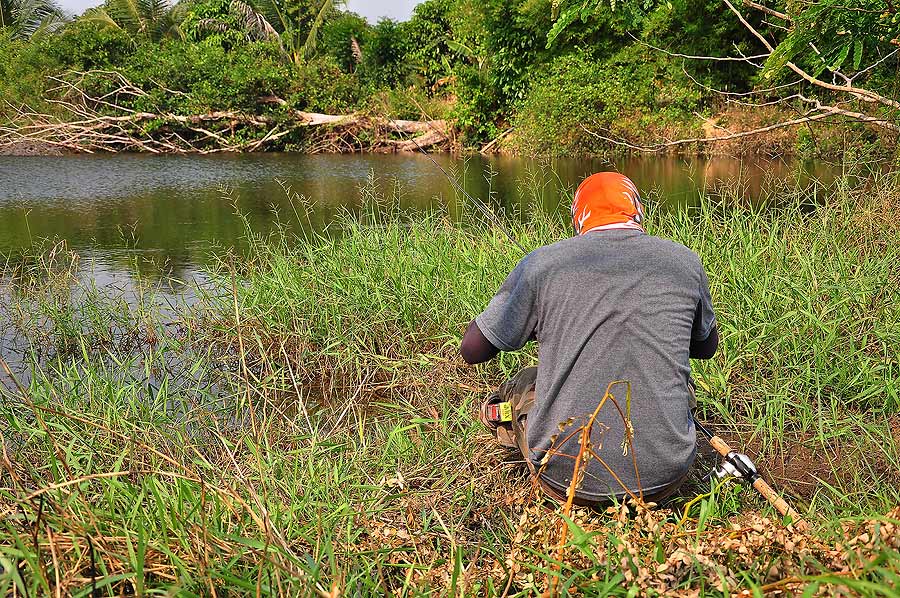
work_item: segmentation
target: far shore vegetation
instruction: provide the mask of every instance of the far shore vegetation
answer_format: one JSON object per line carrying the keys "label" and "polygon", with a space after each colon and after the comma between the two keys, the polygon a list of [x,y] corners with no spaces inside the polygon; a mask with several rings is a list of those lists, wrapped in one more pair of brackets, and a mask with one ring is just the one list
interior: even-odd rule
{"label": "far shore vegetation", "polygon": [[[415,150],[408,137],[432,135],[426,142],[434,149],[498,151],[547,156],[663,151],[815,156],[843,155],[849,148],[871,150],[883,158],[897,159],[900,13],[893,3],[880,0],[816,0],[812,2],[699,0],[427,0],[417,5],[410,21],[370,23],[333,0],[113,0],[77,16],[66,15],[50,0],[0,0],[0,152],[136,151],[159,152],[260,151],[338,152]],[[343,116],[343,121],[309,119],[309,113]],[[424,123],[415,129],[397,120]]]}
{"label": "far shore vegetation", "polygon": [[[862,172],[852,166],[830,186],[777,186],[766,192],[777,207],[753,209],[725,190],[685,209],[663,210],[648,196],[650,232],[681,241],[699,253],[708,270],[722,333],[722,349],[710,362],[695,363],[700,418],[749,454],[811,524],[808,532],[787,526],[754,491],[733,483],[711,486],[699,464],[689,490],[681,500],[651,512],[631,503],[606,514],[575,511],[569,519],[540,505],[522,465],[504,459],[474,415],[481,400],[500,380],[537,358],[533,345],[478,369],[462,366],[456,350],[464,327],[522,255],[501,231],[473,211],[462,223],[443,212],[405,213],[373,186],[362,189],[366,205],[359,215],[346,215],[328,236],[296,232],[287,221],[276,234],[260,237],[247,230],[249,250],[241,255],[218,254],[194,305],[158,305],[150,288],[136,301],[76,280],[77,257],[60,245],[5,259],[2,320],[6,336],[15,339],[18,375],[0,374],[0,594],[16,596],[204,595],[419,596],[541,595],[552,580],[559,595],[684,596],[895,596],[900,589],[900,259],[900,190],[896,173]],[[569,235],[565,218],[539,212],[507,223],[527,250]],[[298,216],[305,214],[303,198],[292,197]]]}

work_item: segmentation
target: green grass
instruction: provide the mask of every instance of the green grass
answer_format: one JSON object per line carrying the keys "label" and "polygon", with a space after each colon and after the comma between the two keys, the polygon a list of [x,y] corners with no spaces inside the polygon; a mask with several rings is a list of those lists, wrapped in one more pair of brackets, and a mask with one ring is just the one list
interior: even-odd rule
{"label": "green grass", "polygon": [[[900,503],[900,394],[899,195],[895,177],[881,176],[861,183],[839,182],[812,213],[807,190],[779,189],[779,210],[759,211],[736,207],[737,199],[703,198],[699,209],[651,213],[650,232],[679,240],[699,252],[708,270],[722,334],[722,349],[711,362],[696,364],[702,416],[768,468],[770,480],[788,493],[814,526],[804,544],[778,534],[771,509],[749,490],[724,485],[681,510],[636,515],[632,520],[576,513],[564,559],[554,568],[558,517],[536,505],[521,467],[503,460],[472,415],[481,399],[498,382],[535,358],[534,346],[479,368],[464,368],[455,352],[462,332],[521,256],[499,230],[471,215],[463,227],[445,214],[402,215],[389,200],[369,194],[369,206],[360,217],[345,217],[331,235],[297,240],[288,234],[251,239],[249,256],[223,256],[211,272],[218,284],[193,308],[180,308],[178,326],[167,326],[149,302],[134,308],[91,291],[68,295],[70,270],[33,260],[15,269],[17,290],[3,310],[32,350],[34,369],[25,389],[6,388],[0,408],[3,447],[0,477],[0,592],[19,595],[160,594],[199,595],[268,594],[430,595],[529,594],[555,574],[562,588],[633,596],[658,586],[699,590],[705,595],[730,595],[745,587],[760,595],[778,585],[849,589],[861,595],[897,595],[900,546],[878,532],[891,522],[865,524]],[[528,248],[563,238],[568,226],[552,216],[536,214],[510,227]],[[859,558],[841,550],[864,527],[870,532]],[[698,557],[656,574],[680,549]],[[749,555],[723,547],[736,538],[751,548]],[[838,561],[854,574],[835,573]]]}

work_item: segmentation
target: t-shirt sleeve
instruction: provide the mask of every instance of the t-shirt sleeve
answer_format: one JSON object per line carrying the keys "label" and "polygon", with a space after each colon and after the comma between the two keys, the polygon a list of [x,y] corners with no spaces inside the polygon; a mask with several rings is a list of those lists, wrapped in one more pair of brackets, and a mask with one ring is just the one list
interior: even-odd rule
{"label": "t-shirt sleeve", "polygon": [[706,340],[709,336],[713,327],[716,323],[716,318],[712,303],[707,274],[701,264],[700,269],[699,298],[698,303],[694,319],[692,333],[692,340],[701,341]]}
{"label": "t-shirt sleeve", "polygon": [[476,323],[486,338],[497,348],[504,351],[512,351],[520,349],[535,336],[537,324],[537,291],[529,277],[526,256],[509,275],[483,312],[476,319]]}

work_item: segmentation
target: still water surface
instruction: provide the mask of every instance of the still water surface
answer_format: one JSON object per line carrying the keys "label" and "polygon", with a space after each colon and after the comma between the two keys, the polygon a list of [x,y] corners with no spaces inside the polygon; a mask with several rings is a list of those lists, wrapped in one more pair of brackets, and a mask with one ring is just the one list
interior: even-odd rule
{"label": "still water surface", "polygon": [[[34,244],[63,242],[80,256],[80,278],[104,294],[120,297],[131,303],[151,298],[164,316],[183,302],[195,302],[194,283],[203,285],[203,266],[213,254],[245,247],[246,226],[235,210],[239,210],[254,232],[265,234],[281,222],[289,227],[323,232],[344,211],[358,211],[367,188],[389,197],[398,197],[402,210],[422,210],[437,207],[464,221],[466,201],[426,157],[419,155],[389,156],[380,155],[322,156],[259,154],[202,157],[125,155],[0,158],[0,257],[27,252]],[[596,160],[561,160],[548,163],[513,157],[455,159],[445,155],[434,157],[472,194],[513,215],[526,216],[533,210],[568,210],[572,190],[583,177],[598,170],[617,169],[634,179],[647,203],[656,203],[660,209],[674,209],[697,202],[701,191],[719,192],[723,187],[740,190],[738,202],[767,203],[772,186],[806,187],[811,180],[833,180],[835,170],[826,165],[717,159],[631,158],[612,163]],[[16,326],[5,321],[14,285],[0,277],[0,353],[22,382],[30,380],[32,345]],[[287,188],[313,206],[309,214],[290,200]],[[13,387],[0,370],[0,389]]]}
{"label": "still water surface", "polygon": [[[442,205],[459,218],[464,200],[425,156],[252,154],[248,155],[186,156],[115,155],[102,156],[0,157],[0,255],[18,252],[41,240],[63,240],[80,255],[98,286],[126,285],[137,275],[152,281],[191,280],[214,251],[243,247],[244,225],[235,212],[235,204],[257,233],[272,230],[278,219],[290,223],[298,218],[284,188],[288,187],[314,205],[310,218],[303,217],[302,227],[323,231],[342,210],[358,210],[364,187],[372,176],[379,191],[387,195],[399,194],[401,207],[413,210]],[[510,212],[526,214],[533,209],[552,210],[565,209],[572,189],[587,173],[615,168],[633,178],[644,195],[667,209],[697,202],[698,192],[738,183],[747,201],[766,202],[768,186],[775,180],[804,186],[812,177],[828,180],[835,174],[829,165],[720,158],[688,159],[669,157],[637,157],[610,162],[597,160],[560,160],[549,163],[510,157],[456,159],[440,155],[435,158],[458,177],[470,193]]]}

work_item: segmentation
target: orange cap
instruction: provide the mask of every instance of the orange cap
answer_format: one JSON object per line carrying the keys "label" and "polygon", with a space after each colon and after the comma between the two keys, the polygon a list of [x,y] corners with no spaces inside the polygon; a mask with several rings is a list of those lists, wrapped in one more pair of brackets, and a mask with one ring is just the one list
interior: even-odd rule
{"label": "orange cap", "polygon": [[643,218],[643,209],[637,187],[627,176],[614,172],[602,172],[591,175],[580,184],[576,192],[572,206],[572,216],[576,234],[581,234],[608,225],[625,225],[629,228],[639,228]]}

